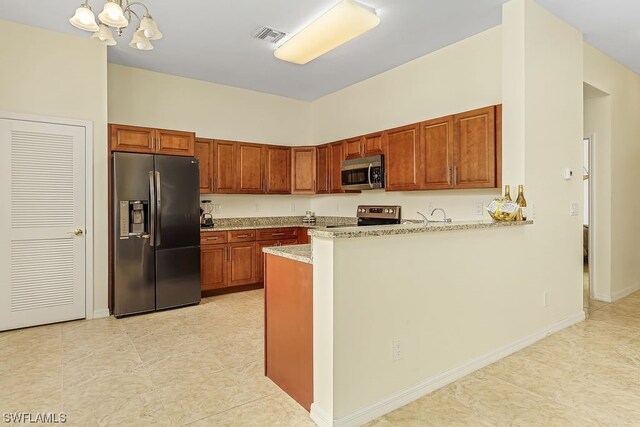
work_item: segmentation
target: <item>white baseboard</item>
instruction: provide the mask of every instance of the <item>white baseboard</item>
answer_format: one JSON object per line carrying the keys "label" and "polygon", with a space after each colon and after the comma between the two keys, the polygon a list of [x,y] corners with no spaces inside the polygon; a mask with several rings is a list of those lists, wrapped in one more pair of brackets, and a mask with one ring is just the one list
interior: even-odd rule
{"label": "white baseboard", "polygon": [[328,427],[333,425],[332,419],[314,403],[311,404],[310,416],[312,420],[319,426],[324,427]]}
{"label": "white baseboard", "polygon": [[411,402],[423,396],[447,385],[469,374],[493,363],[538,341],[552,334],[584,320],[586,314],[582,310],[579,313],[557,322],[504,346],[433,377],[428,378],[414,385],[401,390],[374,403],[339,419],[334,420],[313,403],[311,407],[311,418],[319,427],[344,427],[359,426],[386,414]]}
{"label": "white baseboard", "polygon": [[101,309],[97,310],[94,310],[93,314],[93,318],[96,319],[101,318],[105,318],[110,316],[110,313],[108,309]]}
{"label": "white baseboard", "polygon": [[613,302],[612,301],[612,299],[611,295],[599,294],[594,294],[593,299],[604,302],[609,303]]}
{"label": "white baseboard", "polygon": [[611,302],[616,301],[625,297],[639,290],[640,290],[640,285],[636,284],[637,285],[628,286],[628,287],[614,293],[612,293],[611,298]]}

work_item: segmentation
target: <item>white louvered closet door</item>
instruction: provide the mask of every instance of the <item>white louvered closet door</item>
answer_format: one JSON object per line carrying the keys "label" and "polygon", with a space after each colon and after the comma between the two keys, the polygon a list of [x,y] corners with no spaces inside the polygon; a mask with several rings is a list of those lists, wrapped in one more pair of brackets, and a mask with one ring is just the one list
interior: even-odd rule
{"label": "white louvered closet door", "polygon": [[16,120],[0,119],[0,330],[4,330],[76,319],[85,317],[85,127]]}

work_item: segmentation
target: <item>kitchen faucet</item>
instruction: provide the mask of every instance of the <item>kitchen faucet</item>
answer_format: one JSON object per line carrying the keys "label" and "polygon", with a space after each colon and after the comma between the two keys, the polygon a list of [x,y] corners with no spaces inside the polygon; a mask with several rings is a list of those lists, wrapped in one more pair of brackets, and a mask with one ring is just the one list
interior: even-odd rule
{"label": "kitchen faucet", "polygon": [[441,211],[443,214],[443,220],[437,221],[431,220],[431,222],[440,222],[451,223],[451,218],[448,218],[444,209],[442,208],[436,208],[432,210],[431,215],[432,216],[437,211]]}
{"label": "kitchen faucet", "polygon": [[429,224],[433,222],[442,223],[451,223],[452,219],[447,217],[445,210],[442,208],[436,208],[434,209],[433,209],[430,216],[434,216],[432,215],[437,211],[441,211],[443,214],[443,219],[441,220],[436,220],[430,219],[422,213],[418,211],[417,212],[423,219],[423,226],[425,227],[429,225]]}

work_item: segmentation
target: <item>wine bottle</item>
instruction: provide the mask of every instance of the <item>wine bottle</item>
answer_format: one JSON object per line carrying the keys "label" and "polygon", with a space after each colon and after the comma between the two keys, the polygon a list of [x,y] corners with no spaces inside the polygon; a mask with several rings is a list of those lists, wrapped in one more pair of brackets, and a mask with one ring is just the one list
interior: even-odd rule
{"label": "wine bottle", "polygon": [[503,201],[507,202],[511,202],[512,200],[510,194],[510,187],[509,185],[505,185],[505,193],[503,199]]}
{"label": "wine bottle", "polygon": [[516,201],[519,207],[519,212],[517,216],[517,220],[526,220],[527,216],[527,204],[526,200],[524,196],[523,187],[523,185],[519,185],[518,188],[518,195]]}

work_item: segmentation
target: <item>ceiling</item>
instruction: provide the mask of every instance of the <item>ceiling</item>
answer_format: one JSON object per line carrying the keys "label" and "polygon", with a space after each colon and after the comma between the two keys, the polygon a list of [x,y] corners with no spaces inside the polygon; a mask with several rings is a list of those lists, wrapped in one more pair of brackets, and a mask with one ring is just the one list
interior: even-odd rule
{"label": "ceiling", "polygon": [[[502,0],[361,0],[376,9],[381,19],[380,26],[304,66],[279,61],[273,55],[275,45],[251,37],[263,24],[290,33],[295,33],[333,6],[339,0],[192,0],[181,2],[162,0],[143,0],[164,34],[164,39],[153,42],[155,49],[151,51],[138,51],[127,47],[133,28],[128,28],[116,47],[108,48],[109,62],[305,100],[313,100],[378,74],[443,47],[500,24]],[[537,0],[545,7],[585,33],[585,40],[635,71],[640,73],[640,3],[636,0]],[[3,0],[0,18],[85,37],[89,34],[70,26],[68,20],[82,0]],[[103,0],[88,0],[96,15],[102,10]]]}

